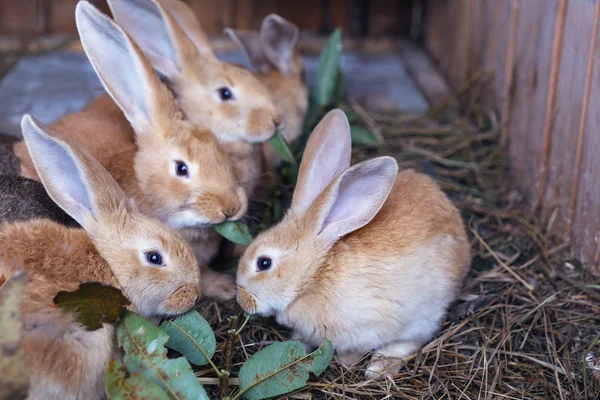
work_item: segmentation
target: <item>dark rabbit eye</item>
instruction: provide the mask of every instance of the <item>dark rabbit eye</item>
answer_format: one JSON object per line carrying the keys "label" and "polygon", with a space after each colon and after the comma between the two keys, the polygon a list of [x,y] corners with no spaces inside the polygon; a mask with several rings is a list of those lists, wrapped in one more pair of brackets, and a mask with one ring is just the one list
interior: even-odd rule
{"label": "dark rabbit eye", "polygon": [[177,176],[186,177],[188,176],[188,167],[184,162],[180,161],[176,161],[176,172]]}
{"label": "dark rabbit eye", "polygon": [[152,251],[146,253],[146,258],[149,263],[155,265],[162,265],[163,261],[162,257],[159,252]]}
{"label": "dark rabbit eye", "polygon": [[270,258],[266,257],[259,257],[257,261],[257,267],[259,271],[264,271],[269,269],[272,265],[272,261]]}
{"label": "dark rabbit eye", "polygon": [[228,101],[233,99],[233,95],[232,91],[228,88],[227,87],[223,87],[218,89],[219,94],[222,101]]}

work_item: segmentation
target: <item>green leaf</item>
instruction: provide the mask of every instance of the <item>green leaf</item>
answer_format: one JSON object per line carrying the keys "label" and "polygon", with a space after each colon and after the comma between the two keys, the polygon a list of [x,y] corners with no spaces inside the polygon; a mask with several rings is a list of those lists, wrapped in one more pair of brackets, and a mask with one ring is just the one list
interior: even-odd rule
{"label": "green leaf", "polygon": [[213,331],[208,322],[196,311],[192,310],[184,314],[173,320],[166,321],[159,327],[170,336],[166,346],[177,351],[186,357],[189,362],[199,366],[206,365],[213,356],[216,349],[216,339]]}
{"label": "green leaf", "polygon": [[273,136],[269,139],[269,143],[280,157],[285,161],[292,164],[297,164],[296,160],[293,155],[286,140],[278,129]]}
{"label": "green leaf", "polygon": [[206,392],[195,376],[190,365],[185,358],[168,359],[166,355],[167,351],[164,346],[169,338],[167,334],[140,316],[127,310],[117,327],[117,337],[118,343],[125,351],[124,362],[128,371],[133,374],[138,373],[157,384],[173,399],[208,399]]}
{"label": "green leaf", "polygon": [[96,330],[102,327],[102,323],[113,323],[118,320],[124,307],[130,304],[129,300],[122,294],[120,290],[113,287],[94,282],[82,283],[77,290],[73,292],[60,291],[54,298],[54,304],[58,307],[74,315],[75,319],[89,330]]}
{"label": "green leaf", "polygon": [[365,128],[355,125],[351,125],[351,136],[352,144],[359,145],[372,145],[378,143],[376,136],[372,132]]}
{"label": "green leaf", "polygon": [[106,376],[106,388],[107,400],[136,400],[141,399],[164,400],[170,400],[169,396],[162,388],[152,381],[138,373],[134,373],[127,377],[127,372],[125,367],[120,361],[112,359],[109,363]]}
{"label": "green leaf", "polygon": [[307,355],[303,345],[297,341],[289,341],[272,344],[253,355],[241,368],[239,373],[240,385],[240,391],[236,398],[243,396],[250,400],[264,399],[282,395],[299,389],[305,386],[310,373],[319,376],[325,371],[331,361],[333,354],[333,348],[330,341],[324,338],[320,347],[314,352]]}
{"label": "green leaf", "polygon": [[342,38],[341,29],[338,27],[330,37],[326,45],[319,58],[315,91],[315,99],[318,106],[323,107],[330,105],[333,101],[336,93],[336,87],[339,82],[338,79],[342,49]]}
{"label": "green leaf", "polygon": [[236,244],[239,244],[243,246],[248,246],[252,240],[252,236],[248,229],[248,225],[242,221],[226,221],[220,224],[214,226],[217,232],[226,239]]}
{"label": "green leaf", "polygon": [[22,273],[12,277],[0,287],[0,400],[21,399],[26,397],[29,384],[29,360],[20,344],[23,330],[23,324],[20,311],[21,299],[25,291],[24,286],[26,275]]}

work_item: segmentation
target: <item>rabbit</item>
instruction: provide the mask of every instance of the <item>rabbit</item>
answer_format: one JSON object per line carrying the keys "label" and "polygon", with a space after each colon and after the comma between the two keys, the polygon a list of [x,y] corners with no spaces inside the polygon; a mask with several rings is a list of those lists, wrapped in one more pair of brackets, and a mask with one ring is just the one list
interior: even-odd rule
{"label": "rabbit", "polygon": [[[218,60],[213,51],[210,44],[190,6],[179,0],[109,0],[108,4],[115,19],[133,38],[144,52],[160,75],[166,79],[186,117],[197,126],[209,129],[215,133],[231,158],[237,178],[251,197],[262,181],[262,157],[261,144],[271,138],[281,123],[281,112],[272,99],[266,87],[246,69]],[[147,35],[150,29],[153,35]]]}
{"label": "rabbit", "polygon": [[[304,80],[303,62],[297,51],[297,47],[299,36],[299,30],[297,26],[276,14],[271,14],[264,18],[259,31],[225,29],[230,37],[243,51],[257,78],[266,86],[274,101],[282,111],[282,134],[288,143],[293,143],[302,133],[303,122],[308,108],[308,89]],[[281,159],[269,144],[265,143],[263,147],[263,152],[271,168],[275,168],[280,165]]]}
{"label": "rabbit", "polygon": [[46,132],[38,122],[26,114],[22,120],[23,134],[40,177],[51,198],[84,229],[72,229],[46,219],[0,224],[0,273],[9,278],[17,272],[27,272],[29,280],[21,304],[24,327],[22,346],[30,360],[31,377],[29,399],[99,399],[103,397],[104,377],[108,361],[116,350],[113,324],[107,324],[95,331],[88,331],[69,314],[53,306],[53,299],[59,291],[74,291],[84,282],[97,282],[119,288],[131,303],[129,308],[145,317],[177,315],[191,309],[201,296],[200,272],[191,249],[181,235],[142,213],[101,165],[74,141]]}
{"label": "rabbit", "polygon": [[14,153],[13,148],[14,144],[18,139],[8,135],[0,134],[0,174],[5,175],[18,175],[18,169],[19,163],[17,158]]}
{"label": "rabbit", "polygon": [[14,175],[0,175],[0,223],[5,222],[9,222],[26,221],[41,218],[46,218],[65,226],[76,228],[80,225],[53,202],[40,182]]}
{"label": "rabbit", "polygon": [[[76,10],[77,24],[84,49],[110,97],[100,97],[81,111],[64,117],[49,128],[68,137],[81,145],[105,167],[129,197],[133,198],[142,212],[158,219],[181,233],[191,244],[204,273],[203,288],[206,295],[222,300],[234,299],[236,289],[233,276],[215,273],[206,267],[218,250],[220,237],[212,228],[213,224],[241,218],[247,210],[247,200],[244,190],[238,183],[228,159],[213,133],[205,129],[198,129],[184,119],[172,94],[154,73],[151,66],[136,45],[118,25],[88,2],[78,2]],[[15,144],[15,153],[20,159],[21,175],[36,180],[37,174],[24,142]]]}
{"label": "rabbit", "polygon": [[341,109],[327,114],[314,130],[307,143],[290,209],[279,224],[258,235],[241,258],[237,272],[238,302],[246,312],[275,316],[278,322],[293,329],[293,336],[308,346],[316,346],[324,336],[331,340],[339,361],[345,365],[353,365],[367,350],[375,351],[365,373],[368,378],[379,376],[385,371],[396,373],[403,358],[412,355],[434,335],[440,326],[447,307],[456,297],[470,265],[470,249],[463,222],[457,210],[435,182],[425,175],[409,170],[398,171],[397,163],[392,157],[379,157],[350,166],[351,143],[349,123]]}

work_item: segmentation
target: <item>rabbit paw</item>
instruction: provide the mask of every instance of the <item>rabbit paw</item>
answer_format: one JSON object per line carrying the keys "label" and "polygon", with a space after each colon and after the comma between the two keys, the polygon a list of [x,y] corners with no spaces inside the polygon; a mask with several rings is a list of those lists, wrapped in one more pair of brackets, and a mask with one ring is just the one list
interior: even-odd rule
{"label": "rabbit paw", "polygon": [[218,301],[228,301],[234,299],[236,295],[236,288],[235,279],[232,275],[218,273],[206,268],[202,270],[201,278],[201,282],[203,294]]}
{"label": "rabbit paw", "polygon": [[377,350],[373,355],[369,363],[365,372],[365,377],[369,379],[380,379],[398,374],[401,368],[404,363],[403,359],[415,353],[420,348],[420,343],[409,341],[405,341],[403,342],[396,342]]}

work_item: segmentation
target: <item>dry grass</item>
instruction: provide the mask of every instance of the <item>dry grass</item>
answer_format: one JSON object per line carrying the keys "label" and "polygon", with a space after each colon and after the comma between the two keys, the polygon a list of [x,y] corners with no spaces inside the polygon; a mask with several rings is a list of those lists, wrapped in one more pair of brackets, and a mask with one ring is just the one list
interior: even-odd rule
{"label": "dry grass", "polygon": [[[469,228],[474,255],[471,272],[460,299],[450,309],[447,321],[438,336],[420,352],[409,360],[398,375],[379,381],[363,381],[367,357],[350,370],[334,362],[323,376],[309,384],[308,389],[289,397],[327,399],[376,399],[393,398],[416,399],[590,399],[600,398],[600,283],[573,255],[569,248],[558,241],[547,232],[548,221],[539,220],[512,184],[506,151],[506,140],[495,118],[477,107],[478,99],[486,74],[481,72],[461,94],[463,109],[455,112],[442,107],[423,118],[406,115],[380,115],[352,106],[365,123],[385,139],[384,145],[354,148],[354,161],[385,154],[395,155],[401,167],[418,169],[434,177],[459,207]],[[288,332],[270,320],[253,319],[242,333],[241,344],[236,345],[233,356],[234,368],[259,349],[273,342],[288,338]],[[241,313],[234,303],[222,305],[206,301],[201,310],[215,328],[221,343],[225,340],[228,327],[227,316]],[[218,398],[217,380],[201,370],[198,374],[214,397]],[[216,356],[217,362],[223,353],[222,349]]]}

